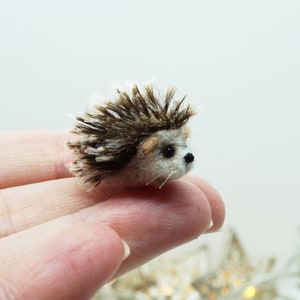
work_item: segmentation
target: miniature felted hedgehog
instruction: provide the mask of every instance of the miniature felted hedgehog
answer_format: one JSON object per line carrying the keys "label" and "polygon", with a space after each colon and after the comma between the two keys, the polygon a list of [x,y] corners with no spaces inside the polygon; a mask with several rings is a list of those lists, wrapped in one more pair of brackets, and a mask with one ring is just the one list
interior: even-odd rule
{"label": "miniature felted hedgehog", "polygon": [[186,140],[189,135],[189,130],[186,124],[190,117],[195,114],[189,105],[183,106],[185,97],[175,102],[174,98],[176,90],[174,87],[169,87],[164,96],[155,93],[153,85],[147,85],[140,88],[135,84],[129,92],[117,89],[117,98],[113,101],[108,101],[101,105],[96,105],[91,109],[84,112],[82,116],[76,117],[76,123],[72,132],[78,135],[78,139],[67,143],[69,147],[78,158],[69,166],[71,172],[75,175],[83,178],[86,184],[97,186],[102,182],[120,188],[145,185],[149,184],[161,188],[167,181],[179,178],[191,169],[195,156],[187,149]]}

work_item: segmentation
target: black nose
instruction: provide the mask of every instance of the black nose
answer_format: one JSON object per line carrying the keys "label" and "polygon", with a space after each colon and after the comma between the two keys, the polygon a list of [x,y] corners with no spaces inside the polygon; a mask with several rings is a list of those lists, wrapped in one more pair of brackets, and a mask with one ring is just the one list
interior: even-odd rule
{"label": "black nose", "polygon": [[187,153],[184,157],[185,162],[188,164],[194,161],[194,155],[191,153]]}

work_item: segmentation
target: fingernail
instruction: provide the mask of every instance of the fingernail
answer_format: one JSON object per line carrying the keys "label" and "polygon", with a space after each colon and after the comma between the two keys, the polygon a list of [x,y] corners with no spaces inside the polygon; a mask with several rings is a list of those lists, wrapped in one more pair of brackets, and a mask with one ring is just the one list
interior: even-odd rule
{"label": "fingernail", "polygon": [[124,250],[123,262],[130,254],[130,249],[128,244],[122,239]]}
{"label": "fingernail", "polygon": [[211,218],[210,223],[207,229],[205,230],[207,230],[211,229],[214,225],[213,221]]}
{"label": "fingernail", "polygon": [[205,231],[205,233],[209,233],[212,231],[209,231],[213,228],[214,224],[212,219],[211,218],[209,225]]}

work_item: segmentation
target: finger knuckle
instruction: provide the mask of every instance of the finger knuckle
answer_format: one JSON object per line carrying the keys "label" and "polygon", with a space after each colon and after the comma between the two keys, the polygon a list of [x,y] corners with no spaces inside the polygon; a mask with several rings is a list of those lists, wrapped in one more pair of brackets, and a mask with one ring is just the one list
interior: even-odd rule
{"label": "finger knuckle", "polygon": [[12,219],[11,209],[10,207],[3,191],[1,191],[0,194],[0,238],[7,236],[12,232],[13,232],[13,228]]}

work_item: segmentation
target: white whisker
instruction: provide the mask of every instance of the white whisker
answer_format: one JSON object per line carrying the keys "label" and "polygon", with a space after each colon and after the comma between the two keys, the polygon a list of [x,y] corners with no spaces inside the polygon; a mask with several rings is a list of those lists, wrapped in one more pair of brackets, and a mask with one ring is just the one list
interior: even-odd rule
{"label": "white whisker", "polygon": [[152,183],[154,181],[160,177],[158,176],[155,177],[151,179],[151,180],[146,183],[146,185],[148,185]]}
{"label": "white whisker", "polygon": [[203,156],[204,156],[209,153],[217,149],[215,148],[217,147],[213,147],[211,148],[206,150],[199,154],[197,159],[199,160],[200,159],[201,160]]}
{"label": "white whisker", "polygon": [[171,177],[174,173],[174,171],[171,171],[167,177],[159,187],[160,190]]}

